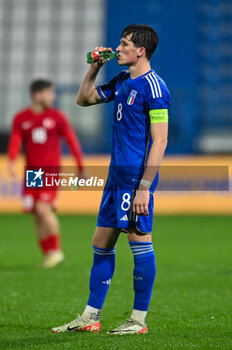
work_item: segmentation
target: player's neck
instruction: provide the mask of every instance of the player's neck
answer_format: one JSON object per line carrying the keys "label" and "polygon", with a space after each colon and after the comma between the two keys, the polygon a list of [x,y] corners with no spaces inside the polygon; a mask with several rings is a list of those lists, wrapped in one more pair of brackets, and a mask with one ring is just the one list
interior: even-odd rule
{"label": "player's neck", "polygon": [[30,108],[31,108],[32,111],[36,114],[40,114],[44,113],[45,109],[43,106],[37,103],[32,103]]}
{"label": "player's neck", "polygon": [[131,79],[135,79],[145,74],[150,70],[151,70],[150,62],[148,61],[139,61],[134,65],[129,66],[130,74]]}

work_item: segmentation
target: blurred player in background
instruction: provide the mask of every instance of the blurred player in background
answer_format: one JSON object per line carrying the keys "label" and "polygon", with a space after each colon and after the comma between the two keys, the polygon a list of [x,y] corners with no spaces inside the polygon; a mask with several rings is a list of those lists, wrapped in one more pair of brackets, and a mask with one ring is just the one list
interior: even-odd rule
{"label": "blurred player in background", "polygon": [[[121,231],[127,232],[130,247],[134,258],[134,290],[135,294],[134,305],[130,318],[124,323],[108,333],[113,334],[130,334],[147,333],[146,317],[152,292],[156,268],[152,240],[153,200],[153,194],[158,183],[158,170],[162,160],[167,143],[168,127],[168,109],[170,105],[170,94],[164,81],[151,69],[150,60],[158,44],[158,35],[149,25],[130,25],[123,30],[120,44],[117,48],[118,56],[118,65],[127,65],[130,71],[123,71],[106,84],[95,88],[95,80],[104,61],[92,64],[82,83],[77,96],[77,103],[82,106],[87,106],[114,100],[114,107],[111,160],[108,178],[103,194],[96,230],[93,239],[93,247],[94,259],[90,277],[90,293],[87,305],[82,315],[73,321],[62,326],[53,328],[53,332],[78,331],[84,330],[97,332],[101,330],[100,319],[100,314],[115,269],[115,245]],[[95,47],[96,51],[102,52],[112,49],[103,47]]]}
{"label": "blurred player in background", "polygon": [[[46,166],[52,166],[59,167],[61,155],[61,139],[64,138],[77,162],[80,172],[83,172],[83,157],[81,147],[75,133],[65,115],[60,111],[53,107],[55,99],[55,92],[53,83],[47,80],[36,80],[31,83],[30,92],[32,100],[32,104],[27,108],[18,113],[14,118],[8,149],[9,163],[9,170],[11,175],[15,177],[15,161],[21,150],[22,142],[25,146],[26,160],[26,166],[31,169]],[[54,212],[55,202],[57,192],[54,190],[36,189],[25,188],[23,195],[23,207],[25,212],[32,212],[34,215],[36,232],[41,249],[44,255],[43,268],[50,268],[54,267],[63,261],[64,257],[60,243],[60,230],[58,220]]]}

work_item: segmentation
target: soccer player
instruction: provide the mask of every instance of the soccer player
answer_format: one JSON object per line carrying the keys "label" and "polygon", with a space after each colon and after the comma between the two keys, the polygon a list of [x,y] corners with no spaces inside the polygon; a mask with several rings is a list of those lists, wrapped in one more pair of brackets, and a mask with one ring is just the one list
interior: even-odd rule
{"label": "soccer player", "polygon": [[[127,26],[122,32],[120,44],[117,48],[118,56],[118,64],[128,66],[129,70],[122,71],[107,84],[95,87],[95,81],[99,71],[105,60],[92,64],[82,83],[77,96],[77,103],[82,106],[87,106],[105,102],[114,101],[113,129],[111,160],[108,178],[103,194],[99,212],[96,230],[93,239],[93,251],[94,257],[90,277],[90,292],[88,301],[83,314],[69,323],[62,326],[53,328],[53,332],[78,331],[93,331],[97,332],[101,330],[100,315],[115,268],[115,245],[121,231],[126,232],[134,259],[134,305],[130,318],[118,327],[107,333],[114,334],[130,334],[147,333],[146,317],[152,292],[156,269],[152,240],[153,200],[153,194],[158,182],[158,170],[164,154],[167,143],[168,125],[168,109],[170,105],[170,94],[165,83],[150,66],[150,60],[158,44],[158,35],[152,27],[140,24]],[[112,49],[103,47],[95,47],[96,51],[102,52]]]}
{"label": "soccer player", "polygon": [[[83,172],[83,157],[81,147],[75,133],[65,115],[60,111],[54,108],[55,93],[53,83],[47,80],[36,80],[31,83],[30,90],[32,100],[32,104],[27,108],[18,113],[14,118],[8,149],[10,175],[15,176],[15,162],[21,148],[23,142],[25,146],[26,160],[26,167],[32,169],[45,166],[52,166],[59,167],[60,163],[61,149],[61,138],[65,139],[77,162],[80,172]],[[36,189],[25,188],[23,196],[23,208],[25,212],[33,212],[34,216],[36,232],[41,249],[44,255],[43,268],[50,268],[54,267],[62,262],[64,258],[60,243],[60,230],[58,220],[54,212],[56,194],[56,190]]]}

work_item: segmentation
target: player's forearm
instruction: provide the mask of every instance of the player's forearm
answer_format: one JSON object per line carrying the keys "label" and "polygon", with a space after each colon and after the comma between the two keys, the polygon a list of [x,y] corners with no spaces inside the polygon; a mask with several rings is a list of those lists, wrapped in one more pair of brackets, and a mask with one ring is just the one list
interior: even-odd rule
{"label": "player's forearm", "polygon": [[69,144],[69,146],[73,155],[75,158],[80,172],[82,172],[84,168],[83,159],[83,154],[81,146],[78,140],[76,139],[77,140],[72,140]]}
{"label": "player's forearm", "polygon": [[[167,145],[167,141],[165,138],[153,142],[153,143],[150,150],[147,162],[147,165],[143,175],[142,180],[149,181],[147,182],[152,183],[160,167],[165,151]],[[144,187],[141,183],[140,188]]]}
{"label": "player's forearm", "polygon": [[85,77],[82,82],[78,92],[76,101],[77,103],[78,104],[82,106],[87,106],[91,104],[92,104],[91,97],[93,96],[95,89],[95,84],[96,78],[99,72],[100,68],[99,66],[95,65],[91,65]]}
{"label": "player's forearm", "polygon": [[76,160],[80,172],[84,171],[83,170],[83,154],[81,145],[74,131],[67,121],[66,120],[66,124],[64,127],[64,137],[67,143],[69,148]]}
{"label": "player's forearm", "polygon": [[15,164],[16,159],[20,152],[21,144],[21,137],[18,135],[13,133],[11,136],[10,141],[8,147],[8,168],[9,174],[13,177],[17,176],[16,175],[16,171],[15,168],[16,168]]}

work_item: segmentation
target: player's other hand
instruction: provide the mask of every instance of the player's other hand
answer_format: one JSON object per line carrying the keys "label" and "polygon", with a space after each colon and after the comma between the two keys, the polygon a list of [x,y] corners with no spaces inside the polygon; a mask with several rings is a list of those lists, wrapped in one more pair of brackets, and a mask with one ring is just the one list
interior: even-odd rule
{"label": "player's other hand", "polygon": [[[99,53],[107,51],[111,51],[111,52],[113,51],[112,48],[108,47],[109,48],[101,46],[99,48],[98,46],[94,48],[94,51],[98,51]],[[95,63],[92,64],[99,67],[102,67],[106,62],[106,60],[105,59],[101,59],[101,60]]]}
{"label": "player's other hand", "polygon": [[150,194],[149,189],[144,186],[140,186],[139,190],[137,190],[135,198],[133,202],[133,212],[137,214],[138,215],[143,215],[148,216],[149,214],[148,206],[149,204]]}
{"label": "player's other hand", "polygon": [[16,171],[15,162],[11,161],[9,161],[8,166],[8,170],[11,177],[16,177],[17,175]]}

